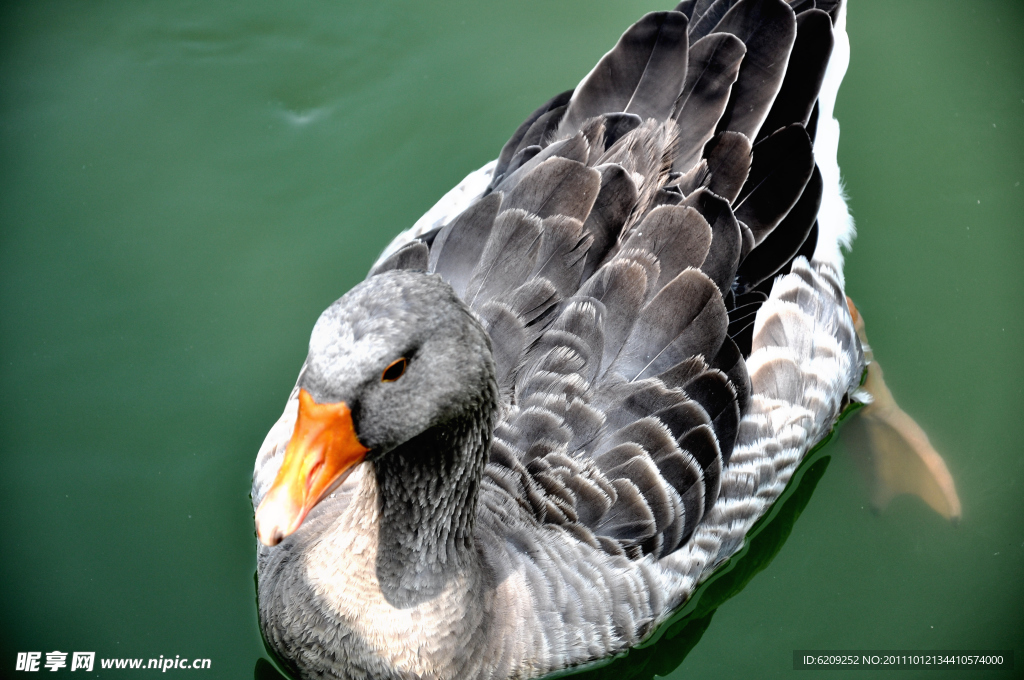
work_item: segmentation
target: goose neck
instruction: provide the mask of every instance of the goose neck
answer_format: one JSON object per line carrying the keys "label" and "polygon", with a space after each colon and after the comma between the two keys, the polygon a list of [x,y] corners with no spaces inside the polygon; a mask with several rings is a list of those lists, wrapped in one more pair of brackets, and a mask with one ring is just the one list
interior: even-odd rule
{"label": "goose neck", "polygon": [[488,454],[491,431],[491,413],[482,411],[428,430],[375,461],[373,470],[379,512],[377,578],[386,597],[398,606],[412,605],[434,596],[444,590],[452,576],[477,569],[473,535],[480,482]]}

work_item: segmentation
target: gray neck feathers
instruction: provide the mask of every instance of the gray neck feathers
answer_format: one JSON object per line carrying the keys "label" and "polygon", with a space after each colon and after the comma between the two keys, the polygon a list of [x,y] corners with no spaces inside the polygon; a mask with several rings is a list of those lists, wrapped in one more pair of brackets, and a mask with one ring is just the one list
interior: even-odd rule
{"label": "gray neck feathers", "polygon": [[497,407],[497,391],[492,379],[488,388],[458,417],[422,433],[381,457],[374,464],[380,506],[379,547],[376,570],[382,593],[394,607],[413,606],[440,593],[452,575],[476,568],[476,554],[473,536],[480,481],[488,457],[494,413]]}

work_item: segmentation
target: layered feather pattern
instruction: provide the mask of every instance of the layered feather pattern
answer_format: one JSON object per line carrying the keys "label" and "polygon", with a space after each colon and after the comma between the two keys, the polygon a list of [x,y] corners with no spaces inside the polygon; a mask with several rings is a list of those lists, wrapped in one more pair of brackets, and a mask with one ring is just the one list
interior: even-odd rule
{"label": "layered feather pattern", "polygon": [[556,95],[530,115],[504,146],[483,195],[457,215],[390,254],[375,270],[418,267],[442,275],[478,314],[491,336],[504,408],[492,445],[488,482],[523,503],[540,522],[568,527],[581,540],[617,556],[667,555],[684,544],[716,502],[751,391],[745,358],[751,353],[755,319],[768,293],[747,293],[787,272],[812,236],[822,191],[807,126],[832,46],[832,16],[811,4],[778,0],[699,0],[680,4],[676,11],[650,13],[630,28],[575,89]]}

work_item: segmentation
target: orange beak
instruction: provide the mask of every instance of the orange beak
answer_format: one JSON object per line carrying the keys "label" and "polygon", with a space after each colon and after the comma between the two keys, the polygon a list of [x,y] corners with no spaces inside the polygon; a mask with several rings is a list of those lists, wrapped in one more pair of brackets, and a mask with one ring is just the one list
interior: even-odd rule
{"label": "orange beak", "polygon": [[298,414],[294,431],[275,481],[256,511],[256,527],[259,540],[265,545],[274,546],[297,529],[313,507],[344,481],[354,466],[361,462],[369,450],[357,440],[349,406],[345,402],[318,404],[306,390],[300,388]]}

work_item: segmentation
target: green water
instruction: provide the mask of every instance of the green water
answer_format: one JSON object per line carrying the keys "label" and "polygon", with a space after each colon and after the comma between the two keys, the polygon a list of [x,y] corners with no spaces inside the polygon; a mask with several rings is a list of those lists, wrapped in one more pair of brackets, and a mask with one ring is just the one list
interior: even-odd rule
{"label": "green water", "polygon": [[[321,310],[361,278],[381,248],[470,170],[493,158],[511,131],[540,101],[575,84],[633,19],[667,4],[651,2],[376,3],[35,2],[0,7],[0,400],[0,677],[11,676],[18,651],[95,651],[98,657],[206,657],[213,663],[203,678],[250,678],[264,652],[256,623],[253,581],[255,541],[248,495],[254,454],[293,385],[312,325]],[[964,506],[963,522],[954,528],[913,498],[900,498],[881,516],[871,512],[866,491],[840,440],[827,448],[831,462],[775,560],[720,609],[674,677],[789,677],[794,648],[1024,649],[1024,394],[1024,303],[1024,4],[1010,1],[853,0],[848,23],[854,57],[836,109],[842,125],[840,159],[860,233],[847,267],[848,291],[859,303],[890,388],[947,459]],[[890,677],[958,677],[965,672],[894,671]]]}

